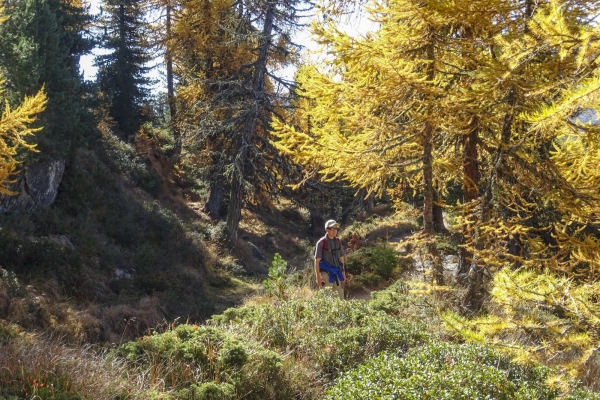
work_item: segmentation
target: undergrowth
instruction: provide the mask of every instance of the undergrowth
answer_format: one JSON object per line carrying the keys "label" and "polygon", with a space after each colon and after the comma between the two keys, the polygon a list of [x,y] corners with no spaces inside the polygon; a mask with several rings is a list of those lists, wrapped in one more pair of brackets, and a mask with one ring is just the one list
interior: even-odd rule
{"label": "undergrowth", "polygon": [[16,327],[4,325],[0,331],[0,378],[5,383],[0,396],[32,399],[33,390],[40,394],[49,384],[53,393],[45,392],[46,398],[65,399],[219,399],[275,399],[466,399],[480,398],[499,399],[594,399],[598,396],[551,369],[535,364],[518,363],[486,346],[451,343],[428,325],[436,323],[434,310],[424,318],[410,311],[429,305],[418,301],[426,290],[413,282],[399,282],[389,289],[377,292],[373,301],[342,301],[324,289],[315,293],[305,288],[287,288],[289,301],[270,295],[250,299],[244,306],[229,309],[213,318],[205,325],[172,325],[119,346],[109,353],[83,347],[67,347],[59,342],[23,335]]}
{"label": "undergrowth", "polygon": [[446,399],[450,400],[485,399],[598,399],[597,395],[582,388],[575,383],[565,387],[553,384],[551,380],[551,369],[539,366],[529,367],[517,364],[489,348],[472,345],[461,345],[439,342],[433,342],[424,346],[411,349],[405,356],[394,351],[386,351],[364,364],[344,375],[328,390],[324,400],[345,399],[354,400],[378,399],[382,400],[403,399]]}
{"label": "undergrowth", "polygon": [[14,325],[0,324],[0,400],[33,399],[52,399],[56,400],[111,399],[128,398],[129,394],[134,394],[135,382],[131,380],[125,368],[125,363],[117,359],[106,357],[106,351],[95,351],[89,346],[75,347],[67,346],[57,338],[47,338],[22,332]]}

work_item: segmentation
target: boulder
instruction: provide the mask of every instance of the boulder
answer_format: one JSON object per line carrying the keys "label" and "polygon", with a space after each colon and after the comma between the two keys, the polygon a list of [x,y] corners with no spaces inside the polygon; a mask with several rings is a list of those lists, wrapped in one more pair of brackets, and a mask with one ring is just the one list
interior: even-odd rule
{"label": "boulder", "polygon": [[43,206],[48,206],[54,203],[57,195],[58,187],[62,179],[65,167],[65,160],[55,160],[34,164],[29,167],[23,172],[19,173],[14,182],[10,187],[11,191],[16,192],[14,196],[0,195],[0,212],[5,213],[31,211]]}

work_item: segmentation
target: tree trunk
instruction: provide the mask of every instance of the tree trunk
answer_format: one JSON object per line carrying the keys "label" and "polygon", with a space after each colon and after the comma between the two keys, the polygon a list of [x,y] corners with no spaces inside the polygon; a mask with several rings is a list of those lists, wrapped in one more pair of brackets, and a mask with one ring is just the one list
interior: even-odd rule
{"label": "tree trunk", "polygon": [[171,47],[171,39],[172,29],[171,24],[172,10],[171,1],[166,1],[166,37],[165,56],[166,68],[167,90],[167,99],[170,115],[170,124],[174,142],[174,147],[172,152],[178,159],[181,154],[182,144],[181,135],[176,122],[176,115],[177,113],[174,89],[173,61]]}
{"label": "tree trunk", "polygon": [[[516,88],[510,87],[507,96],[507,101],[512,109],[504,116],[499,147],[492,163],[493,167],[487,179],[486,189],[482,203],[480,207],[480,213],[477,226],[474,233],[475,252],[481,251],[484,247],[483,239],[481,236],[480,227],[489,221],[491,213],[494,188],[498,169],[505,163],[506,149],[509,147],[514,117],[514,111],[517,101]],[[468,289],[463,301],[463,307],[471,311],[479,311],[483,303],[484,295],[484,277],[485,267],[474,253],[468,275]]]}
{"label": "tree trunk", "polygon": [[433,239],[435,233],[433,215],[433,199],[434,195],[433,184],[433,128],[430,123],[426,123],[423,140],[423,170],[424,188],[423,192],[424,198],[423,218],[424,224],[424,231],[430,241],[427,246],[427,249],[432,258],[433,272],[434,281],[439,285],[444,285],[443,268],[436,245]]}
{"label": "tree trunk", "polygon": [[440,206],[434,202],[433,207],[433,225],[434,231],[435,233],[444,234],[448,234],[448,230],[446,228],[444,224],[443,211],[443,207]]}
{"label": "tree trunk", "polygon": [[[478,198],[479,176],[478,153],[477,143],[480,123],[479,122],[479,117],[473,115],[469,127],[468,135],[463,136],[462,148],[463,148],[463,203],[466,207],[470,203]],[[459,280],[468,273],[474,255],[464,246],[473,238],[473,225],[475,221],[472,223],[466,223],[463,227],[461,238],[461,245],[459,248],[458,267],[456,273]]]}
{"label": "tree trunk", "polygon": [[369,213],[373,211],[374,207],[374,193],[372,192],[366,197],[366,189],[361,188],[357,193],[352,204],[358,207],[362,208],[365,213]]}
{"label": "tree trunk", "polygon": [[[234,163],[234,169],[232,173],[232,177],[231,192],[227,217],[227,225],[229,232],[229,238],[232,244],[235,244],[238,229],[241,218],[241,209],[244,198],[243,187],[243,183],[245,176],[245,165],[247,161],[249,151],[256,128],[256,120],[258,116],[250,112],[241,131],[241,144],[239,152]],[[275,2],[268,2],[267,7],[259,51],[258,57],[255,63],[251,96],[256,105],[256,109],[261,109],[260,102],[264,101],[265,79],[268,57],[268,52],[271,45],[271,37],[275,12]]]}
{"label": "tree trunk", "polygon": [[325,219],[321,214],[321,213],[316,211],[312,209],[309,209],[310,215],[310,221],[309,234],[323,234],[324,232],[324,227]]}
{"label": "tree trunk", "polygon": [[220,218],[220,211],[223,204],[224,190],[224,186],[222,180],[218,180],[211,182],[209,198],[204,207],[204,212],[211,216],[212,218],[216,219]]}
{"label": "tree trunk", "polygon": [[336,211],[337,202],[333,200],[330,200],[329,207],[329,219],[336,219]]}
{"label": "tree trunk", "polygon": [[235,245],[239,223],[241,219],[241,210],[243,195],[243,189],[242,182],[243,176],[234,176],[231,185],[230,199],[228,209],[226,223],[231,244]]}
{"label": "tree trunk", "polygon": [[484,248],[484,244],[481,235],[481,225],[489,220],[492,203],[492,194],[495,177],[490,175],[487,183],[483,200],[480,209],[480,214],[478,220],[479,224],[475,228],[473,237],[475,252],[472,258],[467,278],[468,283],[467,288],[467,292],[463,300],[463,307],[470,311],[475,312],[480,310],[485,297],[484,282],[485,265],[478,259],[477,252]]}
{"label": "tree trunk", "polygon": [[371,192],[365,201],[364,208],[367,213],[369,213],[373,212],[374,208],[374,194],[375,193]]}
{"label": "tree trunk", "polygon": [[[434,127],[428,120],[424,126],[423,137],[423,186],[424,206],[423,211],[424,231],[429,240],[427,247],[428,253],[432,256],[433,274],[434,281],[439,285],[444,285],[443,268],[436,245],[433,239],[435,234],[433,218],[434,191],[433,184],[433,141]],[[427,78],[429,82],[433,82],[434,76],[434,47],[432,42],[428,47],[428,59],[432,61],[428,66]],[[431,114],[431,108],[428,113]]]}
{"label": "tree trunk", "polygon": [[[519,234],[515,234],[512,238],[509,239],[508,244],[508,253],[516,257],[521,258],[523,255],[523,246],[521,241],[521,237]],[[522,265],[519,260],[515,260],[512,264],[512,268],[516,269]]]}

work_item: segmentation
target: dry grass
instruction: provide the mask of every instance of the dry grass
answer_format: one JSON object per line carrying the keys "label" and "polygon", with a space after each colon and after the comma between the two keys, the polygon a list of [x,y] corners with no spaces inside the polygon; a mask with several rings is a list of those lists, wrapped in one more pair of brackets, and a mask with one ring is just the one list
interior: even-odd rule
{"label": "dry grass", "polygon": [[389,209],[380,210],[381,214],[374,213],[363,221],[357,220],[351,225],[342,228],[340,232],[340,237],[343,242],[347,241],[355,234],[362,239],[364,244],[371,243],[381,240],[385,240],[394,239],[413,232],[418,229],[415,214],[410,210],[406,210],[388,215]]}
{"label": "dry grass", "polygon": [[[43,338],[35,335],[21,333],[4,343],[0,341],[0,374],[1,386],[6,394],[25,396],[25,398],[41,398],[57,393],[70,394],[84,398],[102,400],[115,399],[117,394],[128,393],[132,394],[132,382],[128,381],[124,364],[106,357],[106,351],[95,351],[90,346],[76,347],[70,347],[66,345],[57,337]],[[15,329],[6,326],[3,329]]]}
{"label": "dry grass", "polygon": [[63,338],[63,340],[73,343],[85,343],[96,342],[102,338],[101,321],[93,315],[92,308],[76,308],[62,297],[56,281],[50,280],[35,285],[22,286],[18,288],[18,293],[12,293],[6,282],[0,279],[0,318],[17,323],[22,327],[31,331],[39,331]]}
{"label": "dry grass", "polygon": [[102,311],[102,319],[107,323],[111,330],[109,337],[109,342],[121,344],[122,343],[146,334],[160,324],[163,318],[158,311],[159,301],[156,297],[145,297],[140,299],[136,307],[125,304],[117,305],[106,309]]}
{"label": "dry grass", "polygon": [[0,279],[0,318],[5,318],[8,316],[10,305],[10,298],[8,285],[3,281],[5,280]]}
{"label": "dry grass", "polygon": [[[316,290],[307,285],[303,285],[299,286],[292,286],[286,290],[287,301],[300,300],[306,300],[312,298],[315,294]],[[243,303],[244,306],[249,306],[268,305],[273,304],[274,300],[273,296],[266,294],[255,294],[246,298]]]}

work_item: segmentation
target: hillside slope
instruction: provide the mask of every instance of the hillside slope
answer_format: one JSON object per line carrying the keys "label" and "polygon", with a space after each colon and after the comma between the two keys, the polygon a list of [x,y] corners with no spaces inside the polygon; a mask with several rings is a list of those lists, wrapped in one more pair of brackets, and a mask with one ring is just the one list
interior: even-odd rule
{"label": "hillside slope", "polygon": [[67,164],[56,202],[50,207],[32,212],[0,216],[0,278],[0,318],[17,324],[28,330],[61,334],[68,340],[87,342],[119,342],[144,334],[159,324],[180,321],[199,322],[238,303],[257,288],[256,282],[267,273],[268,265],[274,253],[279,252],[294,260],[297,266],[303,265],[307,253],[301,240],[267,224],[285,220],[286,230],[296,223],[302,232],[302,216],[272,208],[255,207],[254,211],[246,210],[239,242],[232,252],[225,244],[224,224],[211,220],[201,212],[197,197],[186,195],[173,179],[172,168],[160,150],[138,142],[137,149],[110,135],[105,135],[92,149],[79,149]]}

